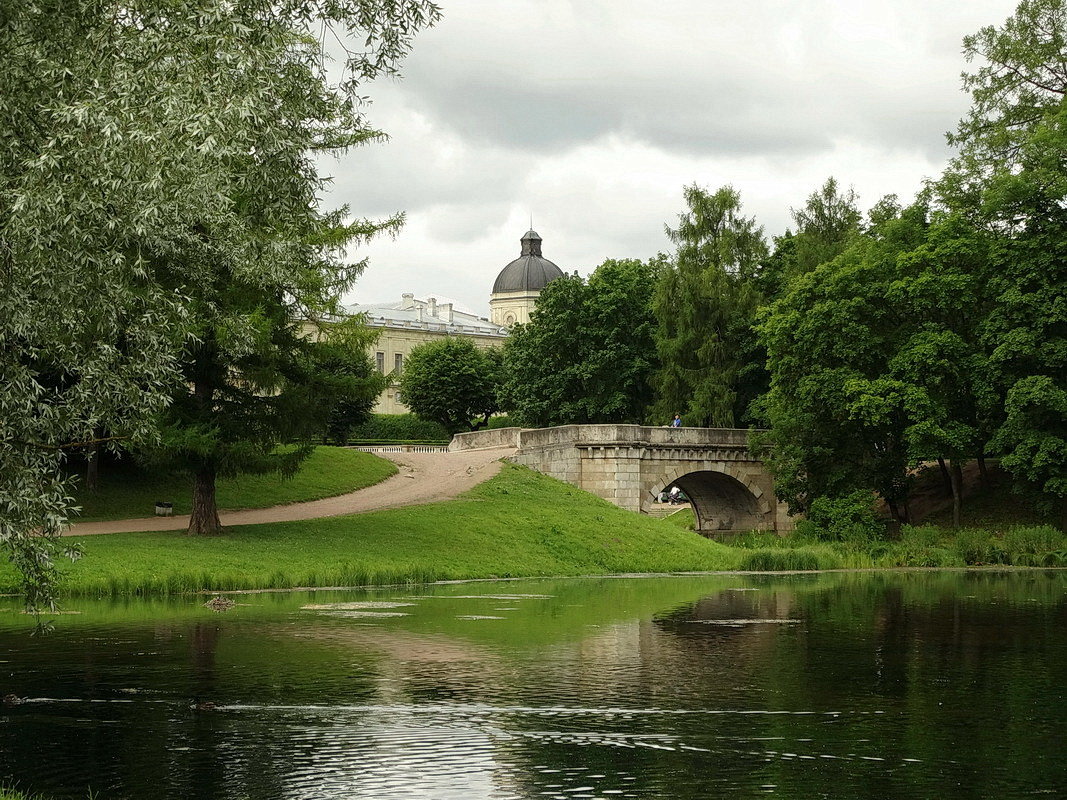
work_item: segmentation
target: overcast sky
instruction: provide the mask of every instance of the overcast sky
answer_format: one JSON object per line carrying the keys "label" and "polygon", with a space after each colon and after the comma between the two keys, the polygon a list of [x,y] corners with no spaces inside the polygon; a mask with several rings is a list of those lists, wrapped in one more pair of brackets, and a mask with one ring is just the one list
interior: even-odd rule
{"label": "overcast sky", "polygon": [[924,178],[938,175],[950,153],[943,138],[970,105],[960,88],[961,38],[986,24],[1000,25],[1016,6],[1015,0],[659,0],[441,0],[444,16],[438,26],[419,37],[399,79],[367,85],[371,122],[391,135],[388,143],[363,148],[323,165],[335,182],[330,201],[349,203],[355,215],[375,218],[406,211],[407,225],[395,240],[384,238],[350,255],[372,259],[349,302],[397,301],[403,291],[452,299],[485,315],[492,283],[500,269],[517,255],[531,216],[544,241],[544,255],[568,272],[587,274],[606,258],[645,257],[670,249],[663,230],[682,210],[682,186],[694,182],[711,189],[730,183],[740,191],[747,215],[754,215],[770,236],[790,225],[790,214],[829,174],[858,191],[864,210],[889,192],[910,200]]}

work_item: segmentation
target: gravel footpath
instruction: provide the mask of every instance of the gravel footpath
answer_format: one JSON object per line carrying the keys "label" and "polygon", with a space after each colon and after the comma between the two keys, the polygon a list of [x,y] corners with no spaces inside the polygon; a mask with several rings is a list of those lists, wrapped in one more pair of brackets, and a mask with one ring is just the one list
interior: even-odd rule
{"label": "gravel footpath", "polygon": [[[379,453],[399,466],[399,473],[375,485],[346,494],[319,500],[255,509],[221,511],[219,515],[223,526],[247,525],[302,520],[361,513],[383,509],[437,502],[452,499],[497,474],[501,468],[501,460],[515,452],[507,447],[444,453]],[[189,516],[179,516],[76,523],[63,535],[78,536],[125,532],[184,530],[188,526]]]}

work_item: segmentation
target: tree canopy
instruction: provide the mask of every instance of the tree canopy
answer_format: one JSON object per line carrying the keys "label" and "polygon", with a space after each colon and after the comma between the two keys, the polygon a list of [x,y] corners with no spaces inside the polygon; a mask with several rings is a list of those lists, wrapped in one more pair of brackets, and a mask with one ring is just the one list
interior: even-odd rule
{"label": "tree canopy", "polygon": [[761,229],[752,218],[741,216],[741,196],[730,186],[711,193],[695,185],[686,187],[684,194],[688,210],[679,216],[678,228],[666,227],[668,238],[678,247],[671,264],[660,272],[652,304],[657,323],[656,342],[660,365],[654,379],[656,397],[652,416],[665,422],[680,411],[686,425],[732,427],[741,421],[752,398],[741,391],[740,376],[751,359],[756,340],[751,328],[760,297],[752,278],[769,252]]}
{"label": "tree canopy", "polygon": [[399,381],[403,402],[418,416],[441,424],[451,433],[475,430],[488,424],[490,417],[499,410],[498,391],[500,376],[501,353],[498,348],[482,349],[468,338],[450,336],[415,346],[406,359]]}
{"label": "tree canopy", "polygon": [[[395,71],[415,32],[438,18],[432,2],[253,0],[236,4],[218,0],[44,1],[0,10],[0,56],[5,66],[5,89],[0,98],[0,488],[0,542],[25,577],[30,605],[49,605],[57,534],[69,513],[69,493],[62,477],[63,448],[94,440],[102,427],[124,442],[150,442],[158,437],[156,422],[182,376],[178,361],[183,348],[220,347],[239,354],[253,347],[265,319],[220,313],[228,284],[250,288],[313,319],[321,317],[360,270],[343,259],[343,249],[379,229],[377,223],[347,222],[348,211],[321,212],[317,202],[322,183],[312,154],[374,140],[355,89],[363,79]],[[352,41],[337,83],[328,73],[324,36]],[[212,326],[219,335],[211,342],[203,337]]]}
{"label": "tree canopy", "polygon": [[604,422],[643,422],[652,397],[650,380],[656,364],[651,298],[662,258],[644,262],[632,259],[604,261],[586,281],[577,275],[560,277],[543,289],[530,323],[515,327],[505,345],[501,395],[503,407],[530,426]]}

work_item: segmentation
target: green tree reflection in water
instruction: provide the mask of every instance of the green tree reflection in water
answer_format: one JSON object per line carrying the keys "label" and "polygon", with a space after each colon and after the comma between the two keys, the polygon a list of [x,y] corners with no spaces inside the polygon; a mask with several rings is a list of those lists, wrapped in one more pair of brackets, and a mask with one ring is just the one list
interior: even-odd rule
{"label": "green tree reflection in water", "polygon": [[527,581],[436,586],[405,590],[243,596],[233,611],[215,616],[196,600],[84,604],[46,639],[26,636],[29,622],[14,614],[0,615],[3,687],[29,702],[0,707],[0,777],[58,798],[84,798],[87,785],[103,796],[176,798],[371,798],[704,797],[964,798],[1058,792],[1067,784],[1057,745],[1064,735],[1067,573],[1018,571],[688,577]]}

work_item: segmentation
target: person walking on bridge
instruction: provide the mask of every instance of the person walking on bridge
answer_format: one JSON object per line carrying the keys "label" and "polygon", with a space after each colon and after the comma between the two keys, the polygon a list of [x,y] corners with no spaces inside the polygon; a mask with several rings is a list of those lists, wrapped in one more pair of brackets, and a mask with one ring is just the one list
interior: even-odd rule
{"label": "person walking on bridge", "polygon": [[682,426],[682,421],[680,415],[676,413],[673,419],[670,424],[670,427],[677,428]]}

